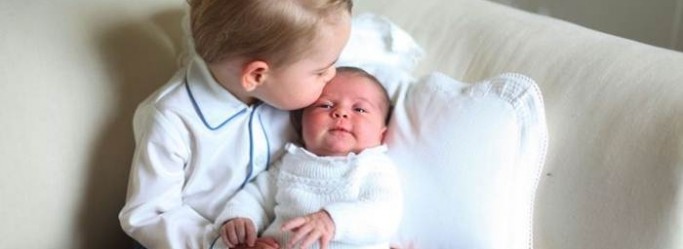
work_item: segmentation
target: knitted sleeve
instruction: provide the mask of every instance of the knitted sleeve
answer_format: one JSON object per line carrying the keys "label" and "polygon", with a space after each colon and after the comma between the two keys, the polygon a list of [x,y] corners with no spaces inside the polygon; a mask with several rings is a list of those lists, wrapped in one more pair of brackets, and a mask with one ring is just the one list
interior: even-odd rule
{"label": "knitted sleeve", "polygon": [[368,158],[360,162],[359,169],[368,170],[366,175],[356,180],[362,181],[360,195],[356,201],[336,203],[323,207],[331,216],[335,224],[335,233],[333,241],[342,241],[348,244],[375,244],[389,241],[398,228],[402,212],[403,201],[399,175],[393,163],[384,153],[375,157]]}

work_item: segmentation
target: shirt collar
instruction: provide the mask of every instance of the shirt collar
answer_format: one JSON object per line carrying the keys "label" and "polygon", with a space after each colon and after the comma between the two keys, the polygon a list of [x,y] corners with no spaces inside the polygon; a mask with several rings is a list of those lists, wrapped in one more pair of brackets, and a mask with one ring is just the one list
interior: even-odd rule
{"label": "shirt collar", "polygon": [[244,112],[249,106],[240,101],[231,93],[217,82],[210,73],[207,65],[202,59],[196,56],[190,64],[187,70],[186,78],[186,88],[197,113],[207,127],[213,130],[220,128],[232,118]]}
{"label": "shirt collar", "polygon": [[298,154],[303,155],[312,159],[316,158],[319,160],[345,160],[350,158],[363,157],[367,155],[377,154],[380,153],[384,153],[388,151],[388,147],[384,144],[372,147],[367,148],[363,150],[359,153],[350,152],[345,156],[320,156],[316,155],[309,151],[305,148],[298,145],[290,142],[285,145],[285,150],[291,154]]}

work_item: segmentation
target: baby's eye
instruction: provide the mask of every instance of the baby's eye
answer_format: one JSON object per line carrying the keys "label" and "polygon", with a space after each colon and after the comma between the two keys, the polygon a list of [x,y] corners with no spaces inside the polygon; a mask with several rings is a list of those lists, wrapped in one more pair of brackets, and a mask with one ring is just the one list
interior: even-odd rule
{"label": "baby's eye", "polygon": [[367,113],[367,110],[366,109],[357,107],[357,108],[354,109],[354,111],[361,113]]}
{"label": "baby's eye", "polygon": [[326,103],[322,103],[317,105],[318,108],[327,109],[331,109],[333,107],[332,104]]}

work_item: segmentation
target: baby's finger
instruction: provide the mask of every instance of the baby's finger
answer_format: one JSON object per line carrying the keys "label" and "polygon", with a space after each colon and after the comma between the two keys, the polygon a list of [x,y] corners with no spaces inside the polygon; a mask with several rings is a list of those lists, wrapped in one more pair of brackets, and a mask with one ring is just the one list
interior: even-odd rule
{"label": "baby's finger", "polygon": [[226,234],[228,239],[228,243],[225,244],[229,246],[230,247],[232,247],[240,243],[236,233],[235,230],[234,226],[230,226],[226,228]]}
{"label": "baby's finger", "polygon": [[320,239],[322,234],[320,231],[316,230],[314,230],[306,236],[306,237],[301,243],[301,248],[310,248],[311,245]]}
{"label": "baby's finger", "polygon": [[254,226],[252,222],[245,222],[246,240],[246,244],[253,247],[256,241],[256,231]]}
{"label": "baby's finger", "polygon": [[245,242],[245,226],[244,222],[240,222],[238,225],[237,223],[235,228],[236,236],[238,239],[238,244],[241,243]]}
{"label": "baby's finger", "polygon": [[299,227],[296,232],[292,235],[288,244],[289,247],[293,247],[296,244],[303,238],[309,235],[313,229],[313,227],[308,225],[304,225],[304,226]]}
{"label": "baby's finger", "polygon": [[331,236],[324,234],[320,237],[320,249],[327,249],[329,244],[331,240]]}
{"label": "baby's finger", "polygon": [[306,223],[307,223],[307,219],[304,217],[298,217],[293,219],[292,219],[283,224],[282,228],[280,228],[284,231],[290,231],[296,228],[301,226]]}
{"label": "baby's finger", "polygon": [[224,245],[228,246],[226,247],[231,247],[226,231],[225,225],[224,224],[221,228],[219,233],[222,241]]}

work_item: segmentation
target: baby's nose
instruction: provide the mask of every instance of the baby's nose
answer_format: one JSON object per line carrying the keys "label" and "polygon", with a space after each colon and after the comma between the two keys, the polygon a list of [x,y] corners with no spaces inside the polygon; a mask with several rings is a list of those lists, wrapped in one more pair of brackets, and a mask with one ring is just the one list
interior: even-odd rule
{"label": "baby's nose", "polygon": [[333,115],[336,118],[348,118],[348,116],[345,112],[339,111],[338,110],[334,112]]}

